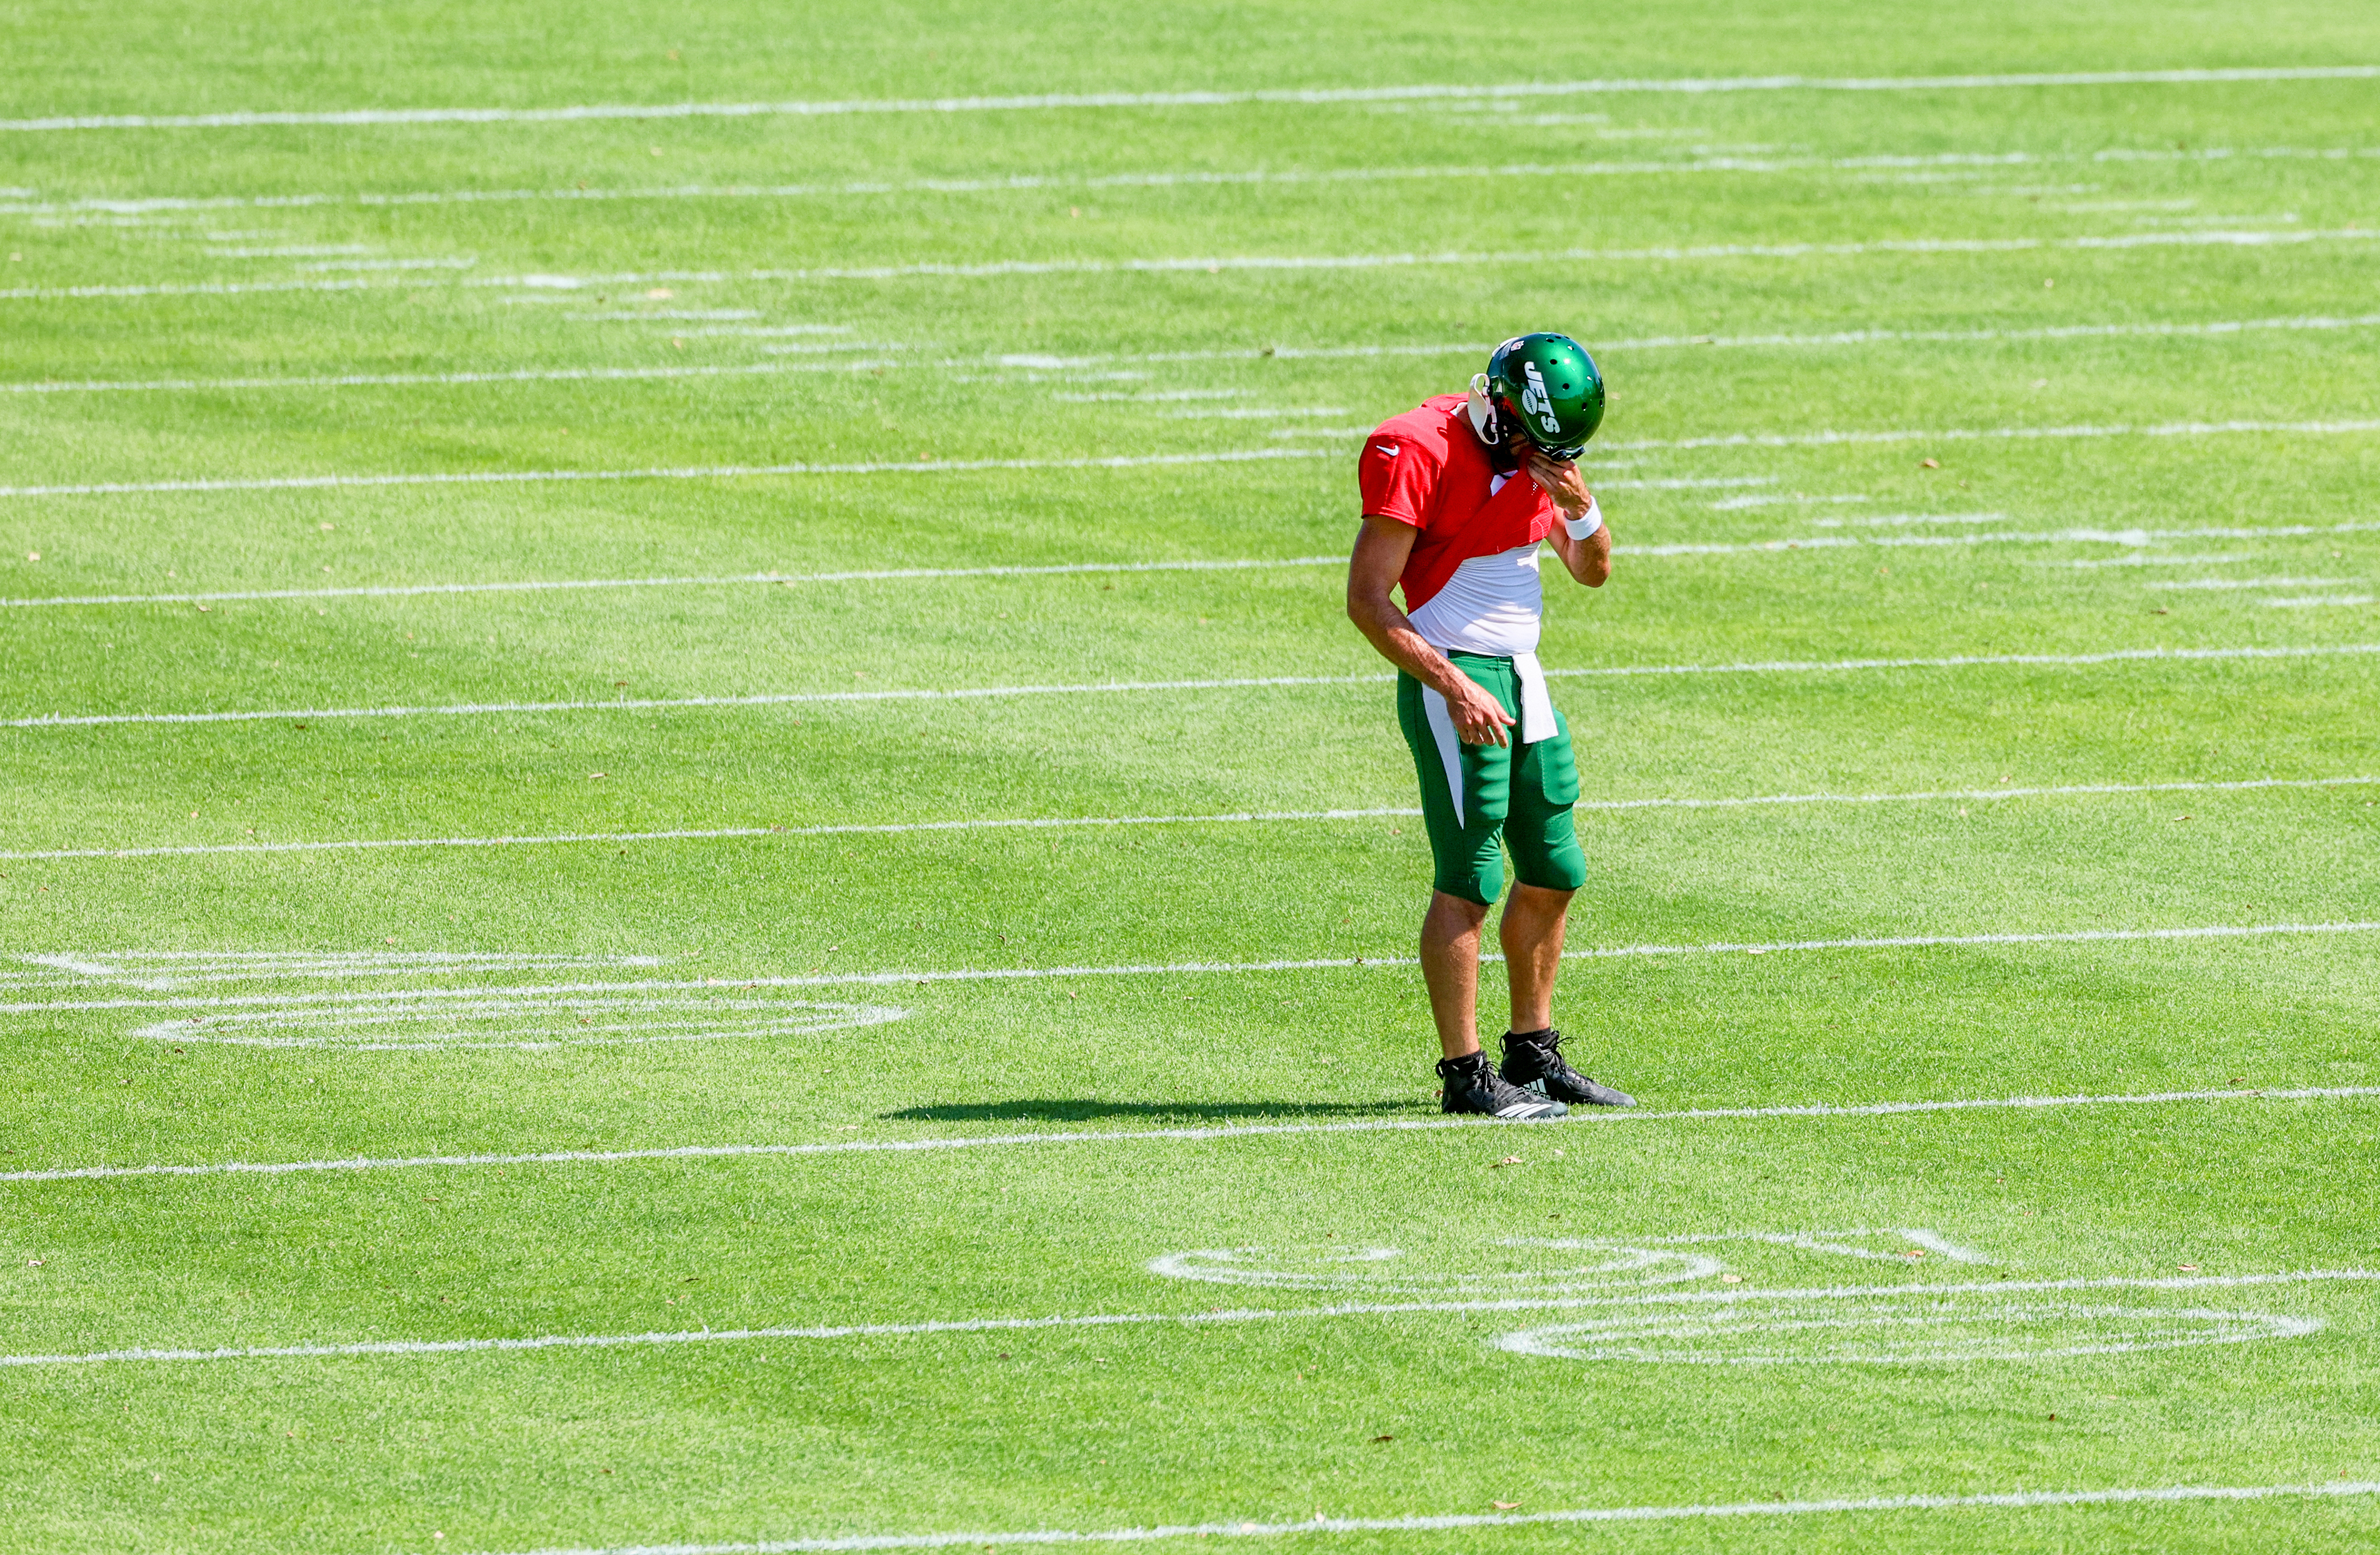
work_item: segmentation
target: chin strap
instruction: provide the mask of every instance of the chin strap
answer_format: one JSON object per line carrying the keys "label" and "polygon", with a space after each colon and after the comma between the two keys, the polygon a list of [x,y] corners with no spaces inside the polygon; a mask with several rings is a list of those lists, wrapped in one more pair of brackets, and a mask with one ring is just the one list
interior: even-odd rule
{"label": "chin strap", "polygon": [[1467,397],[1467,410],[1475,433],[1488,447],[1501,452],[1504,441],[1497,410],[1488,396],[1488,380],[1485,371],[1475,375],[1469,386]]}

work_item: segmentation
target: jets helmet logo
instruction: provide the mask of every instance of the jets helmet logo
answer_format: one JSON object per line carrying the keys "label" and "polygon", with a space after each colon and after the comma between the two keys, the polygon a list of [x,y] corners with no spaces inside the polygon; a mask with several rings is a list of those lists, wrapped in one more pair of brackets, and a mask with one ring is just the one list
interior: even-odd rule
{"label": "jets helmet logo", "polygon": [[1537,365],[1533,361],[1524,361],[1523,365],[1525,381],[1521,404],[1524,413],[1536,417],[1539,425],[1548,435],[1559,436],[1562,428]]}

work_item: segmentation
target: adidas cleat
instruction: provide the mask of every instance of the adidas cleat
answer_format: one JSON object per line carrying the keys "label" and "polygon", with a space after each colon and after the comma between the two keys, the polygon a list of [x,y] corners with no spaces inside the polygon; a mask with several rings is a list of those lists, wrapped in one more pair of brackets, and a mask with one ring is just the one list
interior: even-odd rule
{"label": "adidas cleat", "polygon": [[1486,1063],[1484,1055],[1475,1055],[1468,1065],[1459,1061],[1440,1060],[1436,1067],[1444,1083],[1440,1104],[1443,1112],[1486,1115],[1508,1121],[1525,1122],[1544,1121],[1566,1116],[1568,1108],[1560,1102],[1510,1084]]}
{"label": "adidas cleat", "polygon": [[1560,1054],[1560,1033],[1551,1027],[1543,1031],[1526,1034],[1506,1033],[1502,1039],[1504,1056],[1500,1076],[1510,1085],[1529,1093],[1569,1103],[1623,1108],[1636,1105],[1633,1096],[1601,1084],[1573,1069]]}

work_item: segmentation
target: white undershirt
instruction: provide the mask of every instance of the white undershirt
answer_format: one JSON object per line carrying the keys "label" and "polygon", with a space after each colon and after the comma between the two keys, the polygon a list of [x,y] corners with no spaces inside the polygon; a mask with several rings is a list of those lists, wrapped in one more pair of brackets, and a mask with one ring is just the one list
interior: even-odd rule
{"label": "white undershirt", "polygon": [[[1541,630],[1542,595],[1538,541],[1499,553],[1470,558],[1459,564],[1441,589],[1408,616],[1426,641],[1442,652],[1459,651],[1511,659],[1519,683],[1520,744],[1531,744],[1553,736],[1560,728],[1536,652]],[[1441,748],[1460,817],[1462,791],[1451,714],[1440,692],[1424,687],[1424,710]],[[1570,532],[1581,540],[1601,526],[1600,513],[1592,505]],[[1490,496],[1496,495],[1512,477],[1499,474],[1491,477]]]}
{"label": "white undershirt", "polygon": [[[1438,650],[1504,657],[1536,652],[1541,634],[1542,595],[1537,541],[1500,553],[1470,558],[1460,564],[1441,589],[1408,616],[1424,639]],[[1490,480],[1491,498],[1513,477],[1499,473]]]}

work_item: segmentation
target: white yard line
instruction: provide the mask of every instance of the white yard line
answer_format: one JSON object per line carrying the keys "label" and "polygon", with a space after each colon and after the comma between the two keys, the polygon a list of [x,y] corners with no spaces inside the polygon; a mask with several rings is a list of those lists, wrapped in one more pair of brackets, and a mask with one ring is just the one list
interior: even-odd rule
{"label": "white yard line", "polygon": [[887,1323],[436,1340],[399,1340],[210,1348],[142,1347],[97,1352],[0,1355],[0,1367],[135,1362],[193,1362],[372,1355],[410,1355],[646,1346],[777,1339],[817,1341],[1084,1329],[1240,1326],[1262,1322],[1359,1317],[1686,1306],[1731,1306],[1781,1300],[1802,1301],[2115,1290],[2180,1291],[2380,1282],[2380,1270],[2349,1269],[2145,1278],[2103,1277],[1759,1290],[1665,1291],[1625,1296],[1545,1296],[1467,1300],[1346,1303],[1302,1307],[1227,1309],[1183,1313],[1107,1313],[1034,1318],[978,1318]]}
{"label": "white yard line", "polygon": [[855,372],[892,364],[879,359],[861,358],[849,361],[774,361],[752,364],[477,371],[446,372],[315,375],[296,377],[18,382],[0,384],[0,393],[32,395],[133,392],[192,392],[326,389],[356,387],[494,385],[562,382],[625,382],[776,375],[801,372]]}
{"label": "white yard line", "polygon": [[[1037,275],[1273,273],[1648,261],[1666,263],[1694,260],[1852,258],[1876,255],[1983,254],[2188,247],[2264,247],[2380,240],[2380,229],[2291,230],[2190,230],[2050,238],[1960,239],[1891,239],[1851,242],[1658,246],[1630,249],[1315,255],[1253,255],[1099,260],[1029,260],[730,270],[668,270],[581,274],[539,273],[456,277],[454,284],[472,287],[571,291],[619,285],[1010,278]],[[0,299],[37,300],[358,289],[364,282],[155,283],[0,288]],[[414,285],[438,284],[424,272],[411,272]]]}
{"label": "white yard line", "polygon": [[1746,175],[1962,167],[1983,170],[2107,161],[2349,160],[2380,156],[2380,148],[2263,147],[2156,152],[1882,153],[1845,157],[1715,155],[1620,161],[1218,171],[1160,170],[1106,175],[1021,175],[1003,177],[885,179],[783,185],[695,185],[612,188],[509,188],[334,192],[216,196],[138,196],[0,200],[0,216],[98,213],[139,214],[193,211],[334,207],[379,208],[449,204],[872,198],[925,194],[1025,193],[1044,190],[1323,185],[1368,182],[1732,174]]}
{"label": "white yard line", "polygon": [[2315,435],[2354,435],[2380,431],[2380,419],[2289,421],[2241,419],[2219,422],[2123,423],[1970,429],[1910,429],[1768,434],[1742,433],[1681,439],[1612,440],[1599,445],[1604,450],[1692,449],[1732,447],[1804,447],[1926,442],[2058,440],[2131,436],[2152,437],[2188,437],[2265,433],[2297,433]]}
{"label": "white yard line", "polygon": [[[602,1164],[626,1161],[925,1152],[996,1148],[1172,1141],[1197,1142],[1248,1137],[1414,1131],[1496,1126],[1493,1121],[1441,1116],[1305,1124],[1257,1124],[1137,1130],[1038,1132],[890,1140],[850,1140],[807,1144],[734,1144],[511,1153],[492,1152],[407,1157],[358,1157],[287,1161],[86,1166],[0,1171],[0,1182],[42,1182],[128,1177],[335,1172],[437,1167]],[[2029,1111],[2241,1100],[2331,1100],[2380,1097],[2380,1087],[2248,1089],[1925,1099],[1853,1104],[1815,1103],[1729,1108],[1598,1110],[1572,1115],[1571,1124],[1767,1119],[1876,1117],[1980,1111]]]}
{"label": "white yard line", "polygon": [[919,567],[808,573],[759,573],[732,575],[390,585],[157,594],[36,597],[0,600],[0,609],[68,605],[85,606],[581,590],[657,588],[777,586],[935,579],[1152,573],[1253,571],[1345,565],[1345,556],[1062,564],[939,568]]}
{"label": "white yard line", "polygon": [[2185,1485],[2076,1490],[2049,1490],[1581,1508],[1538,1512],[1425,1514],[1276,1522],[1251,1519],[1082,1530],[1055,1529],[833,1536],[783,1539],[541,1549],[523,1555],[825,1555],[851,1551],[1094,1545],[1235,1537],[1264,1538],[1356,1533],[1415,1533],[1552,1525],[1658,1523],[1946,1512],[2360,1498],[2380,1495],[2380,1482],[2341,1480],[2320,1483],[2247,1486]]}
{"label": "white yard line", "polygon": [[[961,578],[1184,572],[1282,570],[1344,566],[1343,555],[1133,563],[1104,562],[938,568],[917,567],[809,573],[761,573],[701,576],[340,586],[298,589],[0,598],[0,609],[316,600],[662,588],[735,588]],[[2380,522],[2350,522],[2332,525],[2014,531],[1942,537],[1792,536],[1766,541],[1616,545],[1614,554],[1654,558],[1852,548],[2024,543],[2103,543],[2140,546],[2177,538],[2279,539],[2374,531]],[[1719,488],[1770,483],[1772,477],[1629,480],[1594,480],[1600,491]],[[2216,565],[2252,559],[2239,555],[2139,556],[2057,564],[2079,568]]]}
{"label": "white yard line", "polygon": [[[852,835],[879,835],[1017,830],[1096,830],[1125,827],[1305,823],[1419,816],[1417,808],[1377,807],[1367,808],[1078,818],[1005,818],[902,822],[734,827],[635,832],[363,839],[0,851],[0,861],[337,852],[428,848],[479,848]],[[1859,794],[1816,793],[1726,797],[1660,797],[1579,801],[1574,809],[1588,812],[1915,803],[1977,803],[2018,798],[2335,788],[2380,784],[2380,776],[2112,784]]]}
{"label": "white yard line", "polygon": [[[820,973],[696,981],[660,979],[575,983],[508,988],[432,988],[382,992],[379,998],[436,1002],[504,995],[519,997],[597,993],[613,996],[653,990],[714,990],[978,983],[1108,978],[1235,976],[1288,971],[1372,969],[1416,966],[1413,955],[1393,954],[1239,962],[1202,962]],[[1659,956],[1762,954],[1837,950],[1885,950],[2178,942],[2355,934],[2380,931],[2380,921],[2338,921],[1940,935],[1863,937],[1797,941],[1651,944],[1565,950],[1564,960],[1640,959]],[[128,1010],[226,1011],[265,1006],[292,1009],[353,998],[348,992],[18,1001],[0,1004],[0,1014],[36,1014]],[[1489,954],[1481,960],[1500,963],[1501,955]]]}
{"label": "white yard line", "polygon": [[1257,449],[1083,458],[940,460],[781,464],[759,466],[662,467],[604,470],[479,471],[366,475],[330,475],[45,485],[0,486],[0,497],[347,488],[661,480],[703,480],[820,475],[925,474],[1013,469],[1113,469],[1339,457],[1330,450]]}
{"label": "white yard line", "polygon": [[628,273],[580,276],[554,274],[469,278],[465,285],[579,288],[650,283],[877,281],[919,278],[978,279],[1039,275],[1297,272],[1746,259],[1846,258],[1876,255],[1987,254],[2065,250],[2117,250],[2153,248],[2295,246],[2317,242],[2380,242],[2380,227],[2329,230],[2280,229],[2169,231],[2064,237],[1895,239],[1824,243],[1667,245],[1635,248],[1508,251],[1492,250],[1317,255],[1247,255],[1103,260],[1012,260],[973,262],[925,261],[892,264],[717,271]]}
{"label": "white yard line", "polygon": [[[1003,470],[1118,469],[1343,457],[1336,449],[1263,449],[1067,458],[957,459],[748,466],[662,467],[602,470],[540,470],[322,475],[0,486],[0,498],[489,484],[886,474],[922,475]],[[1737,433],[1692,438],[1615,440],[1600,445],[1603,451],[1672,450],[1742,447],[1815,447],[1925,442],[2064,440],[2131,436],[2170,438],[2256,434],[2356,435],[2380,431],[2380,419],[2244,420],[1961,429],[1899,429],[1787,433]],[[1330,434],[1366,435],[1369,429],[1349,428]]]}
{"label": "white yard line", "polygon": [[[579,994],[624,995],[650,991],[707,990],[715,994],[742,990],[978,983],[1068,978],[1245,975],[1286,971],[1370,969],[1415,966],[1415,956],[1390,955],[1245,961],[823,973],[694,981],[676,979],[584,982],[503,988],[443,987],[383,990],[376,996],[386,1001],[451,1002],[501,996],[518,998]],[[1651,944],[1566,950],[1564,959],[1587,960],[1799,952],[2117,943],[2356,934],[2380,931],[2380,921],[2334,921],[1949,935],[1863,937],[1791,942]],[[0,1003],[0,1014],[40,1014],[112,1011],[237,1011],[263,1007],[292,1010],[352,999],[348,991],[298,993],[36,1000]],[[1502,956],[1490,954],[1482,961],[1500,962]]]}
{"label": "white yard line", "polygon": [[2289,577],[2274,577],[2258,578],[2201,578],[2182,580],[2157,580],[2145,583],[2142,586],[2148,590],[2232,590],[2268,588],[2335,588],[2354,586],[2360,580]]}
{"label": "white yard line", "polygon": [[366,107],[340,109],[52,115],[0,120],[0,132],[319,126],[534,123],[731,117],[1222,107],[1253,104],[1313,105],[1460,99],[1536,99],[1613,94],[1679,93],[1696,95],[1754,91],[1931,91],[2124,85],[2182,85],[2369,79],[2380,78],[2380,66],[2265,67],[1862,78],[1836,78],[1797,75],[1699,78],[1621,78],[1569,81],[1169,91],[1051,93],[933,98],[715,103],[578,104],[544,107]]}
{"label": "white yard line", "polygon": [[[1372,685],[1393,681],[1393,674],[1370,672],[1346,674],[1037,685],[965,688],[772,693],[668,698],[591,699],[149,713],[48,714],[0,719],[0,728],[52,728],[131,724],[185,724],[345,718],[386,718],[868,703],[999,699],[1019,697]],[[1825,661],[1785,661],[1551,669],[1548,678],[1621,677],[1704,674],[1844,673],[1875,670],[2003,666],[2070,667],[2122,663],[2269,661],[2380,654],[2380,643],[2313,646],[2122,650],[2083,654],[2005,654]]]}
{"label": "white yard line", "polygon": [[[888,367],[945,369],[983,364],[951,358],[934,361],[863,358],[856,360],[620,368],[489,370],[432,373],[361,373],[259,377],[24,381],[0,383],[0,393],[32,394],[311,390],[359,387],[497,385],[554,382],[624,382],[869,371]],[[1613,339],[1595,345],[1599,353],[1678,349],[1816,349],[1876,345],[2090,340],[2123,338],[2177,339],[2226,338],[2272,332],[2332,332],[2380,328],[2380,314],[2289,317],[2180,323],[2099,324],[1992,330],[1869,330],[1796,334],[1676,335]],[[1493,343],[1464,342],[1438,345],[1285,347],[1132,354],[1134,362],[1251,361],[1487,355]],[[1005,353],[990,357],[991,365],[1063,369],[1109,364],[1128,359],[1120,354],[1060,358]],[[1152,401],[1183,396],[1120,395],[1052,396],[1061,400]],[[1245,391],[1186,391],[1185,395],[1228,396]]]}
{"label": "white yard line", "polygon": [[2234,564],[2259,559],[2245,553],[2176,555],[2136,555],[2100,559],[2038,563],[2034,565],[2089,569],[2115,567],[2199,566]]}

